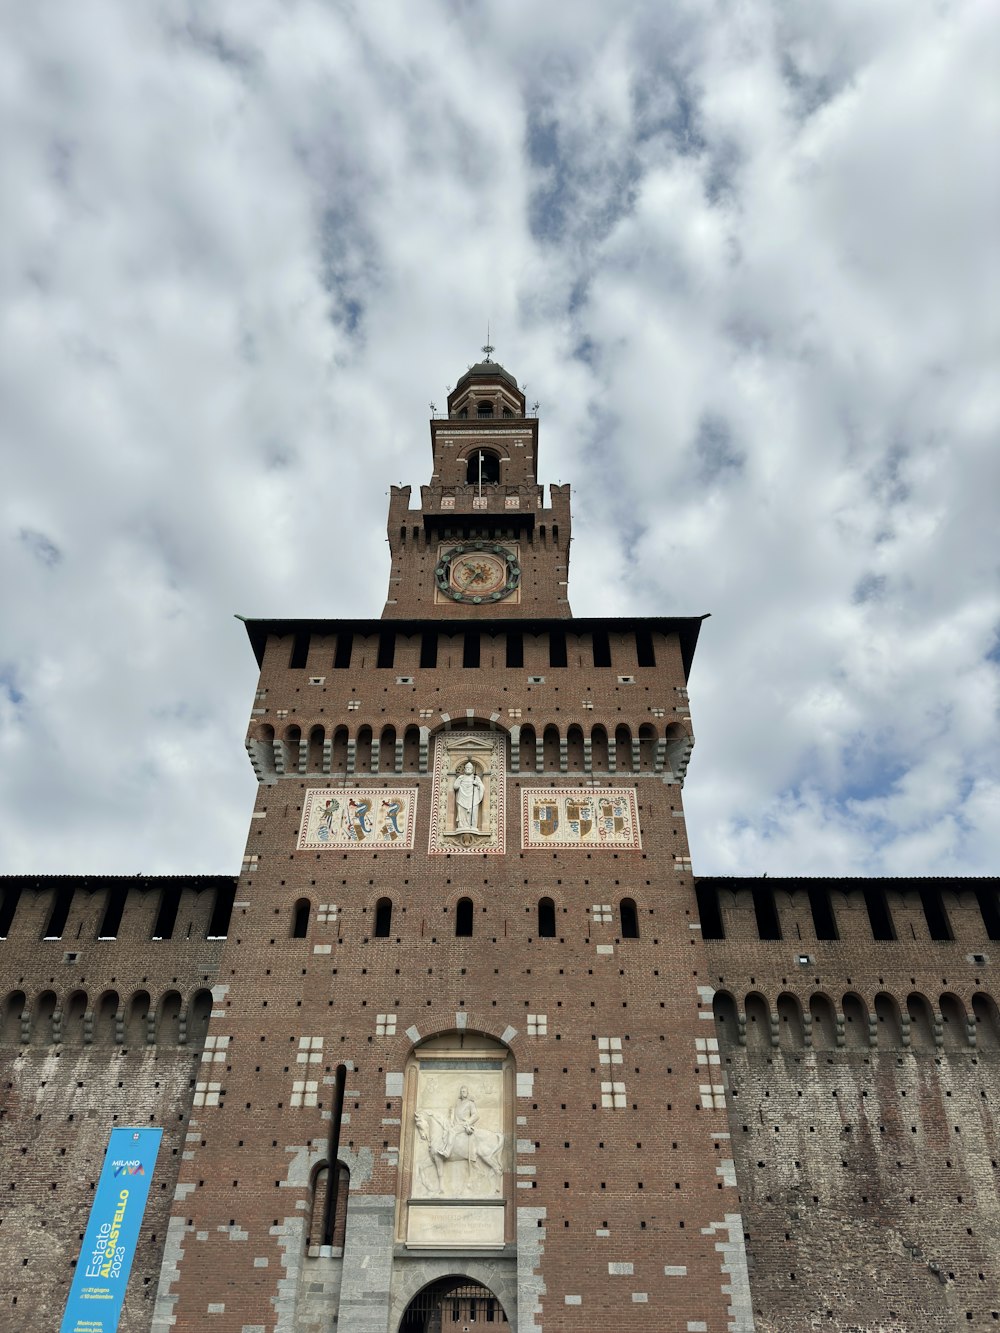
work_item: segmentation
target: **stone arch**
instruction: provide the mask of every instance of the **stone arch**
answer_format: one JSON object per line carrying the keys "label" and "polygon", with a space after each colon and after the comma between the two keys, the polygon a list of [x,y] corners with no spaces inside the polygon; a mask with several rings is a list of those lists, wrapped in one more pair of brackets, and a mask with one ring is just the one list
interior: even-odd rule
{"label": "stone arch", "polygon": [[392,724],[387,724],[382,728],[379,746],[379,771],[385,773],[395,772],[396,766],[395,756],[396,746],[396,729]]}
{"label": "stone arch", "polygon": [[534,727],[529,722],[521,726],[518,745],[519,749],[519,765],[521,772],[536,772],[536,736]]}
{"label": "stone arch", "polygon": [[576,773],[585,771],[585,762],[584,739],[582,728],[577,724],[573,724],[567,730],[567,762],[568,770]]}
{"label": "stone arch", "polygon": [[62,1040],[65,1045],[83,1046],[87,1040],[86,1023],[88,1004],[88,994],[82,990],[76,990],[69,997],[64,1006],[62,1030]]}
{"label": "stone arch", "polygon": [[665,766],[676,779],[681,780],[685,774],[693,742],[691,736],[680,723],[672,722],[664,729],[664,756]]}
{"label": "stone arch", "polygon": [[187,1031],[187,1040],[190,1045],[199,1047],[203,1046],[208,1030],[212,1006],[212,995],[210,990],[202,988],[196,991],[192,997],[188,1008]]}
{"label": "stone arch", "polygon": [[887,1049],[900,1049],[902,1045],[902,1024],[899,1006],[892,995],[884,991],[876,994],[874,1002],[877,1025],[878,1045]]}
{"label": "stone arch", "polygon": [[978,991],[972,998],[972,1006],[976,1027],[977,1049],[1000,1049],[1000,1014],[996,1003],[990,995]]}
{"label": "stone arch", "polygon": [[325,736],[325,728],[320,725],[315,725],[309,730],[308,749],[308,770],[313,773],[322,771],[323,767]]}
{"label": "stone arch", "polygon": [[54,1043],[54,1026],[53,1022],[58,998],[53,990],[45,990],[36,997],[32,1006],[31,1029],[31,1045],[44,1046]]}
{"label": "stone arch", "polygon": [[655,728],[649,723],[640,724],[638,736],[640,759],[640,769],[645,772],[652,772],[654,768],[657,737]]}
{"label": "stone arch", "polygon": [[739,1021],[736,1000],[730,992],[723,990],[715,991],[713,999],[713,1012],[717,1036],[721,1049],[732,1049],[739,1045]]}
{"label": "stone arch", "polygon": [[411,725],[404,730],[403,745],[403,771],[408,772],[418,772],[420,765],[420,736],[419,727]]}
{"label": "stone arch", "polygon": [[366,724],[359,727],[356,736],[355,772],[359,774],[370,772],[372,767],[373,741],[372,728]]}
{"label": "stone arch", "polygon": [[812,1022],[812,1038],[814,1048],[831,1050],[837,1047],[837,1028],[835,1007],[830,997],[825,992],[814,992],[809,998],[809,1011]]}
{"label": "stone arch", "polygon": [[302,731],[299,725],[294,723],[287,725],[284,732],[285,760],[286,769],[290,771],[297,771],[300,764],[302,741]]}
{"label": "stone arch", "polygon": [[555,725],[550,723],[544,727],[543,740],[544,772],[558,772],[560,768],[560,737],[558,729]]}
{"label": "stone arch", "polygon": [[845,1033],[845,1045],[850,1048],[867,1048],[870,1044],[869,1013],[866,1004],[856,992],[845,993],[842,999]]}
{"label": "stone arch", "polygon": [[329,1160],[325,1158],[314,1166],[310,1174],[309,1214],[307,1224],[306,1241],[309,1255],[331,1254],[331,1250],[343,1252],[349,1203],[350,1169],[342,1160],[336,1160],[336,1192],[334,1200],[330,1196],[331,1174]]}
{"label": "stone arch", "polygon": [[116,991],[108,990],[101,995],[95,1007],[93,1040],[95,1044],[105,1046],[118,1044],[119,1032],[119,1023],[120,997]]}
{"label": "stone arch", "polygon": [[182,997],[177,990],[169,990],[160,998],[157,1008],[157,1042],[165,1046],[175,1047],[180,1045],[180,1021],[182,1005]]}
{"label": "stone arch", "polygon": [[609,750],[607,729],[601,724],[596,724],[591,731],[592,759],[592,771],[605,773],[609,771]]}
{"label": "stone arch", "polygon": [[341,725],[335,728],[332,740],[331,759],[331,771],[339,773],[347,772],[349,732],[346,726]]}
{"label": "stone arch", "polygon": [[22,1036],[22,1021],[25,1014],[27,999],[24,990],[16,990],[6,995],[0,1015],[0,1043],[7,1044],[20,1044]]}
{"label": "stone arch", "polygon": [[151,1000],[148,991],[140,989],[133,994],[129,1002],[124,1037],[126,1046],[131,1049],[139,1049],[147,1045],[147,1034]]}
{"label": "stone arch", "polygon": [[779,1046],[789,1050],[799,1050],[804,1048],[805,1040],[802,1006],[797,996],[789,992],[783,992],[777,997],[776,1006],[778,1020]]}
{"label": "stone arch", "polygon": [[[512,1333],[517,1332],[517,1282],[516,1273],[499,1269],[487,1259],[479,1260],[468,1258],[462,1260],[462,1271],[456,1271],[455,1258],[426,1259],[408,1267],[395,1287],[390,1309],[389,1327],[392,1333],[417,1333],[426,1326],[427,1311],[423,1308],[437,1298],[445,1299],[456,1289],[478,1286],[494,1296],[499,1308],[493,1321],[481,1316],[475,1320],[475,1327],[502,1329],[506,1325]],[[440,1325],[443,1329],[465,1326],[449,1317]]]}
{"label": "stone arch", "polygon": [[633,766],[632,759],[632,734],[630,728],[624,723],[619,723],[615,730],[615,740],[616,754],[615,767],[616,771],[632,771]]}
{"label": "stone arch", "polygon": [[968,1015],[964,1004],[956,994],[948,992],[940,995],[939,1008],[941,1017],[943,1046],[949,1049],[965,1049],[969,1046],[968,1025]]}
{"label": "stone arch", "polygon": [[934,1015],[927,997],[918,992],[912,992],[907,998],[907,1012],[910,1022],[910,1049],[932,1051],[936,1048]]}
{"label": "stone arch", "polygon": [[771,1046],[771,1036],[770,1009],[766,999],[760,992],[752,992],[745,997],[745,1011],[747,1030],[747,1048],[759,1051],[769,1050]]}

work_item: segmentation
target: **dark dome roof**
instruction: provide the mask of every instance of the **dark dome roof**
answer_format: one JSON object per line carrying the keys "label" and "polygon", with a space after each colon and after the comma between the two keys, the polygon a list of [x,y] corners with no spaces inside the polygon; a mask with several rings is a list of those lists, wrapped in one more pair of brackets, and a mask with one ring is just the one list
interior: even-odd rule
{"label": "dark dome roof", "polygon": [[497,362],[490,361],[475,364],[459,378],[456,389],[471,377],[481,378],[488,377],[501,378],[518,390],[518,385],[515,377]]}

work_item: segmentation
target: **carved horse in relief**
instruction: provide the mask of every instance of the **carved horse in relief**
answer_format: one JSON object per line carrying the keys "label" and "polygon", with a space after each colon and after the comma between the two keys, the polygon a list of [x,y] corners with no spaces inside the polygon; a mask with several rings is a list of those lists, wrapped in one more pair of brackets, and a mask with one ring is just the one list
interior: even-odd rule
{"label": "carved horse in relief", "polygon": [[[495,1131],[475,1129],[472,1134],[454,1130],[443,1116],[429,1110],[417,1110],[413,1116],[417,1135],[427,1149],[427,1162],[418,1168],[418,1175],[425,1189],[440,1196],[444,1194],[444,1165],[448,1162],[466,1162],[468,1167],[467,1189],[472,1185],[474,1168],[481,1173],[493,1172],[493,1193],[500,1194],[503,1171],[501,1158],[504,1145],[504,1134]],[[436,1190],[427,1180],[428,1165],[434,1167]]]}

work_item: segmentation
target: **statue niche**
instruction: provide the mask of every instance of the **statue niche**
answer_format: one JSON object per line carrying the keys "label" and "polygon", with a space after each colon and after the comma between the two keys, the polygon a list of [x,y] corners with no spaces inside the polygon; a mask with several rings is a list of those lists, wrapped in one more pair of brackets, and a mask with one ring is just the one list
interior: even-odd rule
{"label": "statue niche", "polygon": [[502,733],[470,730],[439,733],[435,739],[435,777],[430,852],[502,853],[504,845],[504,806],[505,738]]}

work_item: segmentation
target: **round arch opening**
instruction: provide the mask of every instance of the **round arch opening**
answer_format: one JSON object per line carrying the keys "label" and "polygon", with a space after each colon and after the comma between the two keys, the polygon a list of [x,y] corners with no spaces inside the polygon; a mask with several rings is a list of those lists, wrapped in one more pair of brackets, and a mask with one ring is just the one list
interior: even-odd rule
{"label": "round arch opening", "polygon": [[398,1326],[398,1333],[484,1333],[488,1330],[508,1328],[508,1320],[501,1302],[490,1288],[466,1276],[456,1274],[438,1280],[425,1287],[411,1299]]}

